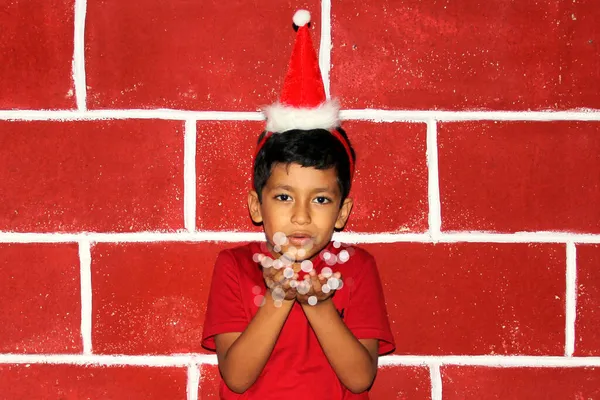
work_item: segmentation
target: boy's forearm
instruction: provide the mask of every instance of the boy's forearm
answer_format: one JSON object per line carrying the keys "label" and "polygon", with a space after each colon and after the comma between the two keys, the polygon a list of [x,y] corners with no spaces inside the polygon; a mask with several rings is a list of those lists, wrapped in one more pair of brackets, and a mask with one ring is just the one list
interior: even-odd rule
{"label": "boy's forearm", "polygon": [[363,392],[371,386],[377,371],[377,359],[373,359],[370,353],[345,325],[339,315],[332,300],[329,299],[315,306],[303,305],[304,311],[328,360],[341,382],[351,391],[355,393]]}
{"label": "boy's forearm", "polygon": [[295,301],[283,301],[283,305],[279,308],[275,307],[272,297],[267,293],[264,306],[260,307],[256,314],[244,331],[229,348],[224,358],[220,363],[220,369],[226,384],[235,392],[242,393],[248,389],[256,380],[261,373],[269,358],[276,343],[277,339]]}

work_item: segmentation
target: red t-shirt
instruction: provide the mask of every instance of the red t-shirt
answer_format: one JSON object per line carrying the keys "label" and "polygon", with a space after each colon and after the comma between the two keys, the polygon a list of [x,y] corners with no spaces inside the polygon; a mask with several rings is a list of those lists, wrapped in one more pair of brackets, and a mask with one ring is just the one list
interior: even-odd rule
{"label": "red t-shirt", "polygon": [[[224,399],[257,399],[261,400],[303,398],[314,400],[368,399],[368,393],[354,394],[342,385],[328,361],[300,305],[295,303],[283,327],[272,353],[259,378],[246,392],[240,395],[233,392],[220,380],[220,397]],[[263,279],[260,264],[253,261],[253,255],[258,253],[269,255],[264,244],[252,243],[223,251],[218,256],[214,269],[203,334],[202,346],[210,350],[215,350],[214,335],[231,332],[243,332],[257,311],[260,304],[260,300],[266,289]],[[391,352],[396,348],[390,328],[380,280],[374,258],[366,251],[354,246],[335,248],[331,242],[325,250],[337,255],[344,249],[351,255],[346,262],[329,266],[333,271],[342,273],[343,287],[333,295],[333,301],[345,324],[357,339],[379,339],[379,355]],[[322,268],[328,266],[319,256],[313,262],[315,270],[320,272]]]}

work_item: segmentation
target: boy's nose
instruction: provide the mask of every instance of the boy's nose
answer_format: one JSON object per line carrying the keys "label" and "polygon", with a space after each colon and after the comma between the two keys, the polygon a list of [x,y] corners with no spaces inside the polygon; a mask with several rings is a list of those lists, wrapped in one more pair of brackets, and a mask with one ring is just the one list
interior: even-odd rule
{"label": "boy's nose", "polygon": [[311,221],[310,213],[307,207],[299,204],[297,204],[294,208],[292,213],[291,222],[294,223],[301,225],[309,224]]}

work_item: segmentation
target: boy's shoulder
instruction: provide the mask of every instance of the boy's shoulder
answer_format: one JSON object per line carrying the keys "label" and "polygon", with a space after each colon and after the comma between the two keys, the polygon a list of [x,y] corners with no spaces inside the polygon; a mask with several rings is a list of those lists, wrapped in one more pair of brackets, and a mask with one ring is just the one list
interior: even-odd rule
{"label": "boy's shoulder", "polygon": [[231,247],[221,250],[218,255],[218,259],[225,258],[238,262],[252,262],[253,256],[260,249],[260,245],[257,243],[252,242],[248,243]]}
{"label": "boy's shoulder", "polygon": [[375,259],[373,255],[366,249],[358,245],[354,244],[343,244],[340,248],[337,254],[338,258],[343,257],[348,257],[348,261],[351,261],[362,264],[365,263],[374,263]]}

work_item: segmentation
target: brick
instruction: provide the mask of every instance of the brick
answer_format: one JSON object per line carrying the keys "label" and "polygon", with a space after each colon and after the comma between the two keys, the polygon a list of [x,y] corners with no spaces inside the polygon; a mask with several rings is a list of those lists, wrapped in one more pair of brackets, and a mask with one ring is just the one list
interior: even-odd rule
{"label": "brick", "polygon": [[369,393],[370,400],[427,400],[431,399],[431,387],[429,369],[422,367],[389,366],[379,368],[375,382]]}
{"label": "brick", "polygon": [[462,123],[441,123],[438,131],[440,183],[440,193],[442,209],[442,229],[447,231],[462,230],[479,230],[503,232],[536,231],[566,231],[600,233],[600,209],[594,205],[600,203],[600,162],[597,155],[600,151],[600,124],[581,122],[466,122]]}
{"label": "brick", "polygon": [[499,354],[504,355],[564,355],[565,263],[566,252],[564,244],[481,244],[477,243],[439,244],[397,243],[364,246],[377,260],[385,295],[391,325],[396,341],[396,354],[457,355]]}
{"label": "brick", "polygon": [[356,202],[347,228],[352,231],[381,232],[424,232],[427,228],[428,203],[427,199],[426,124],[396,123],[385,124],[368,122],[346,121],[343,126],[351,139],[357,153],[357,170],[351,195]]}
{"label": "brick", "polygon": [[143,230],[183,229],[183,123],[171,121],[121,120],[117,121],[35,122],[14,122],[0,121],[0,179],[2,186],[0,193],[0,231],[37,232],[111,231],[124,232]]}
{"label": "brick", "polygon": [[198,243],[161,242],[157,243],[97,244],[92,249],[93,323],[92,339],[94,352],[102,354],[165,354],[195,352],[203,352],[200,344],[208,294],[215,260],[219,251],[232,245],[217,245],[213,243]]}
{"label": "brick", "polygon": [[[355,206],[347,230],[354,231],[379,232],[385,231],[398,232],[414,231],[423,233],[427,228],[427,177],[426,154],[426,124],[408,124],[401,123],[385,124],[349,121],[344,123],[344,128],[351,139],[357,153],[357,169],[351,195],[355,200]],[[203,230],[257,230],[252,225],[247,210],[247,194],[251,186],[253,158],[257,138],[264,127],[264,123],[254,122],[245,123],[229,122],[199,122],[197,144],[197,228]],[[213,139],[227,137],[227,141]]]}
{"label": "brick", "polygon": [[[134,3],[118,0],[88,1],[86,33],[87,57],[87,76],[89,88],[89,108],[155,108],[234,110],[254,110],[277,99],[281,88],[295,37],[292,27],[292,17],[295,9],[305,7],[312,11],[316,28],[320,26],[320,2],[312,0],[295,4],[273,0],[253,3],[212,1],[194,2],[165,2],[161,0],[149,0]],[[319,29],[313,29],[313,41],[318,47]]]}
{"label": "brick", "polygon": [[264,122],[206,122],[202,121],[197,123],[197,146],[196,165],[197,179],[196,226],[198,230],[225,230],[258,231],[253,225],[247,210],[247,196],[252,184],[252,177],[253,159],[258,137],[265,127]]}
{"label": "brick", "polygon": [[455,2],[387,1],[369,2],[354,0],[332,7],[332,63],[331,80],[332,96],[341,98],[344,108],[450,109],[495,109],[506,110],[600,108],[600,60],[597,56],[600,33],[596,27],[600,14],[600,8],[592,1],[563,2],[557,1],[530,3],[493,0],[483,12],[477,0]]}
{"label": "brick", "polygon": [[112,367],[98,366],[23,364],[25,365],[0,365],[0,399],[4,400],[15,399],[43,399],[80,400],[100,399],[123,400],[136,399],[159,400],[180,400],[186,398],[187,372],[185,368],[177,368],[134,366],[118,366]]}
{"label": "brick", "polygon": [[74,244],[10,244],[2,243],[0,247],[0,353],[74,353],[82,351],[80,331],[81,320],[78,246]]}
{"label": "brick", "polygon": [[442,395],[444,400],[495,399],[509,400],[528,399],[562,400],[567,399],[594,399],[600,397],[600,370],[596,368],[495,368],[460,366],[450,366],[441,368],[442,378]]}
{"label": "brick", "polygon": [[576,249],[577,259],[577,307],[575,333],[576,334],[575,355],[582,356],[600,356],[600,332],[597,330],[600,325],[600,245],[578,245]]}
{"label": "brick", "polygon": [[73,1],[61,0],[49,0],[39,4],[23,1],[4,2],[0,22],[2,29],[2,39],[0,43],[0,88],[0,109],[71,109],[75,107],[74,84],[72,79],[73,35],[74,14]]}
{"label": "brick", "polygon": [[201,378],[200,382],[198,400],[214,399],[219,399],[219,391],[221,379],[219,371],[217,365],[201,365]]}

